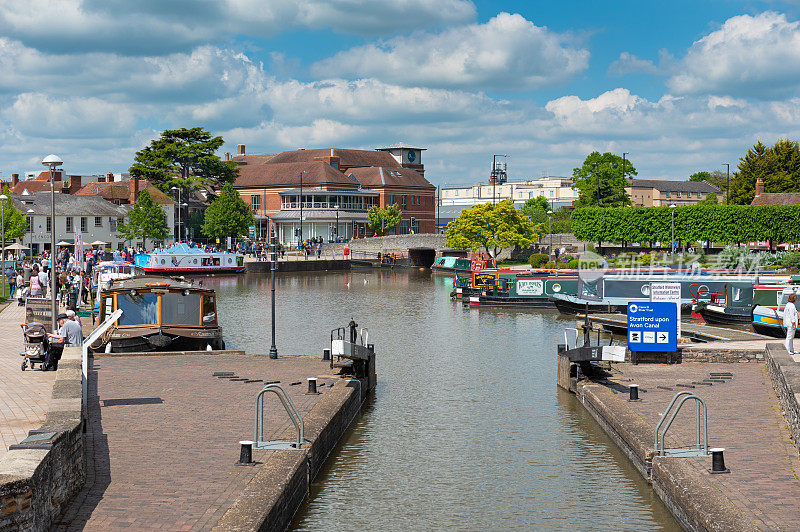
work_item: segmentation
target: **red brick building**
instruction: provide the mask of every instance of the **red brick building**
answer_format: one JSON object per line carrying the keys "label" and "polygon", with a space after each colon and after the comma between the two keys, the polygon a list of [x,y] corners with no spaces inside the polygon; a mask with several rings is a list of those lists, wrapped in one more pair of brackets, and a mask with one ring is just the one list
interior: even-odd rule
{"label": "red brick building", "polygon": [[434,232],[435,219],[435,187],[424,178],[424,166],[421,160],[421,149],[403,143],[377,150],[321,149],[288,151],[273,155],[245,155],[245,145],[239,145],[234,159],[239,165],[240,176],[233,185],[243,199],[250,204],[258,222],[257,232],[263,237],[275,224],[279,240],[288,243],[296,242],[300,234],[302,209],[302,238],[321,237],[331,241],[338,235],[346,238],[372,236],[367,224],[367,209],[374,204],[382,208],[396,203],[403,213],[401,222],[394,232],[398,234]]}

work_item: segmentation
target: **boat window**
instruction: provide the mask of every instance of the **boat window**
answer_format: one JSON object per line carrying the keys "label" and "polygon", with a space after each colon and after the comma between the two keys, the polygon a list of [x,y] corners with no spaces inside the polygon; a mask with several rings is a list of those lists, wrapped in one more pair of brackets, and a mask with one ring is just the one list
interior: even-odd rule
{"label": "boat window", "polygon": [[215,299],[213,295],[203,295],[202,298],[202,317],[202,324],[205,326],[212,326],[217,324],[215,308]]}
{"label": "boat window", "polygon": [[149,293],[137,293],[135,296],[129,293],[121,293],[117,295],[117,308],[122,310],[123,313],[119,320],[119,326],[132,325],[153,324],[157,324],[157,294]]}
{"label": "boat window", "polygon": [[732,297],[733,301],[740,301],[742,300],[743,292],[741,288],[733,288],[732,291]]}
{"label": "boat window", "polygon": [[201,295],[196,293],[190,293],[187,297],[180,293],[171,292],[167,294],[162,294],[162,324],[169,325],[189,325],[196,326],[200,324]]}

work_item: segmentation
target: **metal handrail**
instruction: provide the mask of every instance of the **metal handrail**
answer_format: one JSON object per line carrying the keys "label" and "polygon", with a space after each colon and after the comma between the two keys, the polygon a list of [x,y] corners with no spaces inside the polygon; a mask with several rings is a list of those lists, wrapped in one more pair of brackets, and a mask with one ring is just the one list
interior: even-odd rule
{"label": "metal handrail", "polygon": [[88,351],[90,346],[102,335],[123,315],[123,309],[117,309],[104,320],[84,341],[82,347],[82,397],[84,408],[88,409]]}
{"label": "metal handrail", "polygon": [[565,348],[568,350],[570,349],[569,344],[567,333],[567,331],[574,331],[575,335],[575,345],[577,348],[577,341],[579,336],[579,332],[577,328],[565,328],[564,331]]}
{"label": "metal handrail", "polygon": [[[664,447],[664,442],[667,432],[671,426],[681,407],[687,400],[694,399],[696,406],[696,434],[695,449],[699,451],[703,450],[703,454],[708,454],[708,433],[707,410],[706,404],[700,397],[693,393],[688,391],[681,391],[674,396],[656,427],[654,433],[654,450],[660,455],[666,454]],[[701,437],[700,421],[701,415],[701,404],[702,408],[703,429],[702,433],[703,443],[700,443]],[[660,429],[664,426],[663,432],[660,435]]]}
{"label": "metal handrail", "polygon": [[303,420],[291,399],[283,388],[278,384],[268,384],[257,395],[255,407],[255,419],[254,442],[257,449],[263,446],[260,444],[276,443],[263,441],[263,395],[267,392],[272,392],[276,394],[280,400],[296,429],[297,436],[295,444],[293,446],[300,450],[304,441],[304,424]]}

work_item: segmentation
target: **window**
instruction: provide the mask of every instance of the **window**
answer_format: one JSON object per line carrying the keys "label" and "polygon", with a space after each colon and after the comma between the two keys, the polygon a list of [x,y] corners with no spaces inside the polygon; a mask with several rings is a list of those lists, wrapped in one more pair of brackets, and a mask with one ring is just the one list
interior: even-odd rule
{"label": "window", "polygon": [[48,216],[46,219],[46,232],[51,232],[51,230],[52,222],[51,217]]}
{"label": "window", "polygon": [[32,216],[28,216],[26,217],[27,225],[27,232],[33,232],[33,218]]}
{"label": "window", "polygon": [[665,193],[665,197],[670,199],[671,195],[670,191],[666,191]]}
{"label": "window", "polygon": [[109,221],[109,228],[111,232],[113,232],[117,230],[117,220],[110,218]]}
{"label": "window", "polygon": [[250,200],[251,198],[251,209],[254,213],[255,212],[259,211],[261,207],[261,200],[260,196],[256,195],[251,195]]}
{"label": "window", "polygon": [[676,198],[680,198],[681,196],[681,191],[676,191]]}
{"label": "window", "polygon": [[73,218],[71,217],[67,217],[66,220],[66,229],[67,233],[69,233],[73,232]]}
{"label": "window", "polygon": [[176,325],[200,325],[201,317],[201,308],[202,298],[201,294],[193,293],[185,297],[182,293],[169,293],[162,295],[162,323]]}
{"label": "window", "polygon": [[404,235],[409,233],[409,221],[407,220],[403,220],[398,224],[397,229],[397,234]]}
{"label": "window", "polygon": [[94,227],[102,227],[102,217],[94,217]]}
{"label": "window", "polygon": [[392,195],[389,196],[389,205],[394,205],[396,202],[396,196],[392,194]]}
{"label": "window", "polygon": [[81,232],[87,232],[87,218],[85,217],[81,217],[80,222],[80,228]]}
{"label": "window", "polygon": [[401,206],[402,209],[405,210],[407,209],[407,195],[402,195],[401,200],[402,201]]}
{"label": "window", "polygon": [[157,310],[158,303],[157,298],[157,294],[151,293],[140,293],[134,296],[129,293],[124,293],[116,295],[117,304],[117,308],[124,311],[118,322],[120,326],[129,325],[156,324],[158,319]]}

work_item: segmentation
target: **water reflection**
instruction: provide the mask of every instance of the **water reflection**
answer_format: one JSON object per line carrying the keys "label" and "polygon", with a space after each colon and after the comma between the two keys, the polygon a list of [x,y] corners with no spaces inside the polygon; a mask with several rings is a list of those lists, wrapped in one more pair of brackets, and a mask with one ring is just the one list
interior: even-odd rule
{"label": "water reflection", "polygon": [[[312,495],[292,524],[296,530],[489,528],[597,530],[601,529],[673,530],[679,528],[639,475],[571,396],[555,386],[555,350],[571,320],[560,317],[555,311],[463,307],[448,300],[453,278],[424,272],[357,272],[282,274],[277,278],[277,344],[280,353],[321,353],[332,330],[353,318],[368,329],[378,355],[378,389],[313,486]],[[228,347],[265,353],[269,345],[269,277],[252,275],[239,278],[215,278],[204,281],[217,289],[220,319]]]}

